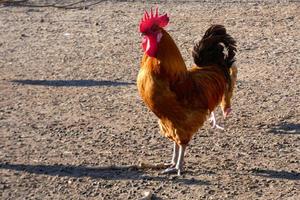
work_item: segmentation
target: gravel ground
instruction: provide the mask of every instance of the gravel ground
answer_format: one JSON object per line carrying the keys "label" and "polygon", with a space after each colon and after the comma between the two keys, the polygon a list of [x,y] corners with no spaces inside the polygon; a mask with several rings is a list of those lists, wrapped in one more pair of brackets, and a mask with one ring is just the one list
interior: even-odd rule
{"label": "gravel ground", "polygon": [[157,3],[161,11],[169,13],[171,21],[168,30],[177,43],[188,65],[192,64],[191,49],[195,40],[200,39],[206,29],[212,24],[224,24],[230,33],[238,42],[239,73],[237,87],[233,102],[233,113],[227,121],[218,120],[227,130],[211,130],[207,123],[192,140],[186,154],[186,173],[183,177],[160,175],[159,170],[135,168],[138,163],[162,163],[171,159],[172,143],[159,134],[156,117],[146,108],[138,95],[135,83],[142,54],[138,25],[143,11],[157,4],[133,1],[87,1],[73,5],[63,6],[77,1],[64,1],[64,4],[53,1],[27,1],[19,3],[0,3],[0,183],[0,199],[140,199],[145,191],[153,191],[153,199],[282,199],[293,200],[300,199],[300,11],[300,3],[296,1],[228,1],[171,1]]}

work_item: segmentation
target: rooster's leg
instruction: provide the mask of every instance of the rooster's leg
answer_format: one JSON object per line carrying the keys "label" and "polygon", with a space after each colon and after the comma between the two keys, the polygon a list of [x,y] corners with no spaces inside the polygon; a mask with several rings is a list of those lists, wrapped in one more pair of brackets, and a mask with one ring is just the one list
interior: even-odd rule
{"label": "rooster's leg", "polygon": [[214,128],[224,130],[224,128],[218,125],[217,126],[216,119],[214,113],[215,112],[211,112],[211,116],[210,116],[209,120],[212,126],[212,128]]}
{"label": "rooster's leg", "polygon": [[169,174],[177,172],[177,169],[175,167],[177,163],[179,150],[179,145],[174,142],[173,153],[172,160],[170,164],[167,164],[165,165],[169,167],[163,171],[162,170],[162,174]]}
{"label": "rooster's leg", "polygon": [[216,124],[216,120],[215,117],[214,112],[211,112],[211,114],[209,120],[212,126],[212,128],[215,128]]}
{"label": "rooster's leg", "polygon": [[183,172],[184,158],[185,148],[186,150],[187,145],[180,145],[179,150],[179,155],[176,166],[175,168],[176,168],[178,176],[180,176],[182,173]]}
{"label": "rooster's leg", "polygon": [[172,159],[170,167],[175,167],[178,159],[179,147],[176,142],[174,142],[173,153]]}
{"label": "rooster's leg", "polygon": [[184,156],[185,150],[187,145],[175,145],[174,148],[175,151],[177,151],[177,156],[175,158],[177,157],[176,165],[170,167],[163,171],[162,174],[172,174],[178,172],[176,173],[180,176],[182,174],[184,162]]}

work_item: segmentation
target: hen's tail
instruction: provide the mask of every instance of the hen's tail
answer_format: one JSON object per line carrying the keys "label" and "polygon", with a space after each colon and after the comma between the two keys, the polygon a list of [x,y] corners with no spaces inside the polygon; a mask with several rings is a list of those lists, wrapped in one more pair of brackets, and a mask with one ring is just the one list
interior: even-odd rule
{"label": "hen's tail", "polygon": [[235,61],[236,46],[236,42],[226,31],[225,27],[221,25],[212,25],[205,33],[202,39],[197,43],[194,46],[192,54],[194,61],[197,66],[202,67],[200,66],[216,65],[220,67],[224,70],[226,78],[230,81],[230,76],[229,69]]}

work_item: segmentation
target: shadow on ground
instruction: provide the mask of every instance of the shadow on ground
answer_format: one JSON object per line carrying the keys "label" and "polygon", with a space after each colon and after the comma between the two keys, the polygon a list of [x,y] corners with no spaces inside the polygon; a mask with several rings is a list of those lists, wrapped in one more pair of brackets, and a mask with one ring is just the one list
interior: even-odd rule
{"label": "shadow on ground", "polygon": [[12,82],[20,84],[29,85],[49,86],[56,87],[84,87],[103,86],[122,86],[135,85],[135,83],[131,82],[123,82],[104,80],[98,80],[100,81],[94,80],[13,80]]}
{"label": "shadow on ground", "polygon": [[300,134],[300,124],[291,123],[285,122],[281,122],[283,123],[280,123],[271,128],[269,132],[271,132],[275,134]]}
{"label": "shadow on ground", "polygon": [[[50,8],[50,7],[60,9],[77,9],[81,10],[84,9],[88,9],[91,7],[106,1],[107,0],[69,0],[65,3],[61,0],[44,1],[44,3],[37,3],[33,1],[25,0],[8,0],[2,1],[0,0],[0,8],[9,7],[20,7],[39,8],[43,8],[47,7]],[[250,3],[246,1],[227,0],[223,0],[221,4],[232,4],[239,3],[239,4],[246,3]],[[189,0],[189,2],[194,2],[210,4],[215,4],[215,2],[213,1],[199,0]],[[251,0],[251,3],[261,3],[261,0]],[[182,3],[182,0],[175,0],[171,2]],[[124,2],[124,0],[115,0],[113,1],[120,2]],[[156,1],[157,3],[161,2],[165,2],[163,1]]]}
{"label": "shadow on ground", "polygon": [[1,9],[3,7],[21,7],[40,8],[47,8],[51,7],[61,9],[87,9],[102,2],[104,2],[104,0],[92,0],[68,1],[68,3],[62,3],[65,1],[56,1],[58,0],[51,1],[49,1],[53,3],[48,3],[47,1],[44,3],[37,3],[27,0],[8,0],[1,2],[0,0],[0,5],[2,4],[2,7],[0,6]]}
{"label": "shadow on ground", "polygon": [[293,180],[300,180],[300,174],[299,172],[291,171],[292,172],[284,171],[279,171],[264,169],[253,169],[252,172],[256,176],[260,176],[270,178],[280,179]]}
{"label": "shadow on ground", "polygon": [[82,177],[88,177],[96,179],[115,180],[147,180],[163,182],[165,181],[169,181],[177,183],[181,183],[189,185],[207,185],[211,184],[207,181],[194,179],[194,178],[189,179],[181,177],[161,176],[150,176],[146,174],[143,170],[135,166],[119,166],[97,167],[76,166],[56,165],[38,165],[22,164],[18,164],[0,163],[0,169],[4,169],[25,172],[33,174],[37,174],[53,176],[63,176],[79,178]]}

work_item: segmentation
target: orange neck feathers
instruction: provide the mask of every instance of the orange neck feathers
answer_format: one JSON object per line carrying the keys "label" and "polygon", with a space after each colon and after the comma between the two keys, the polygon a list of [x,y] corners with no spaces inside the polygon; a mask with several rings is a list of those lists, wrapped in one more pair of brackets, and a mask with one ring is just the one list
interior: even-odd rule
{"label": "orange neck feathers", "polygon": [[183,75],[187,72],[187,69],[181,54],[173,39],[171,37],[164,29],[160,29],[163,35],[159,44],[158,45],[158,50],[156,58],[155,57],[151,57],[146,54],[145,53],[143,59],[142,63],[142,67],[146,67],[154,73],[160,75],[161,75],[165,74],[167,78],[175,79]]}

